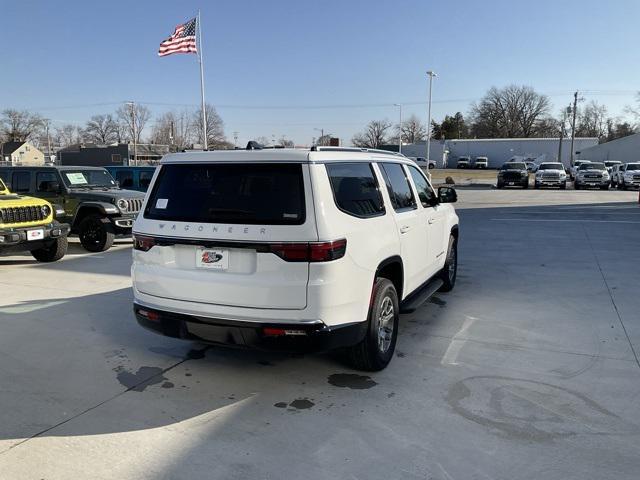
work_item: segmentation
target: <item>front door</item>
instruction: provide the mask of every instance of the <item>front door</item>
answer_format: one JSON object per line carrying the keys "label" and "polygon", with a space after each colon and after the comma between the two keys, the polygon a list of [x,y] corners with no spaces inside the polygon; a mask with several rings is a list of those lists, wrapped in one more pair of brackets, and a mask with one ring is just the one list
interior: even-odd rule
{"label": "front door", "polygon": [[398,230],[405,277],[405,294],[409,294],[420,286],[428,279],[427,268],[429,262],[427,246],[427,232],[406,173],[401,164],[393,163],[379,163],[381,172],[385,181],[394,212],[394,216]]}
{"label": "front door", "polygon": [[423,173],[417,167],[411,166],[407,166],[414,184],[420,203],[418,212],[421,219],[421,225],[426,231],[427,242],[426,246],[428,258],[428,277],[435,275],[439,270],[443,268],[446,257],[446,249],[448,245],[445,233],[445,221],[446,219],[444,206],[438,203],[436,194]]}

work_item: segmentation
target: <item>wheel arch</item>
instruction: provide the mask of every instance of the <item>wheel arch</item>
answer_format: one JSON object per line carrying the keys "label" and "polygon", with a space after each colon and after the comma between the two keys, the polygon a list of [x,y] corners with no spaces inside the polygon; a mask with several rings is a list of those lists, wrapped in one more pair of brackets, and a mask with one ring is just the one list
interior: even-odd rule
{"label": "wheel arch", "polygon": [[399,255],[388,257],[388,258],[380,262],[376,270],[374,280],[379,277],[386,278],[392,282],[397,292],[399,301],[401,301],[403,297],[404,277],[404,269],[402,259]]}

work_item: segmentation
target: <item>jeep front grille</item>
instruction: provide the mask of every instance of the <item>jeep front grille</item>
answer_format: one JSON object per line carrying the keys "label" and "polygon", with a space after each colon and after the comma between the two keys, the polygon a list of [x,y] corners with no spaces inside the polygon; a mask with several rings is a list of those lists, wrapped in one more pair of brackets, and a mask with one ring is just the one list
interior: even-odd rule
{"label": "jeep front grille", "polygon": [[43,206],[28,206],[24,207],[12,207],[0,208],[0,223],[11,224],[25,223],[44,220],[46,217],[43,211]]}
{"label": "jeep front grille", "polygon": [[127,199],[128,208],[127,206],[127,211],[133,213],[138,212],[142,209],[143,199],[129,199],[128,201]]}

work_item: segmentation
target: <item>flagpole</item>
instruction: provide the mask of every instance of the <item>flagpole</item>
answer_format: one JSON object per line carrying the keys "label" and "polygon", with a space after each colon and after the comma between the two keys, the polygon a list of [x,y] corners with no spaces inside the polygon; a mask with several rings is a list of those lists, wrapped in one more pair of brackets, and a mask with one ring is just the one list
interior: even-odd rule
{"label": "flagpole", "polygon": [[208,150],[207,133],[206,106],[205,103],[204,79],[203,66],[203,53],[202,44],[201,21],[200,10],[198,10],[197,22],[198,30],[198,53],[200,68],[201,99],[202,117],[202,125],[203,149]]}

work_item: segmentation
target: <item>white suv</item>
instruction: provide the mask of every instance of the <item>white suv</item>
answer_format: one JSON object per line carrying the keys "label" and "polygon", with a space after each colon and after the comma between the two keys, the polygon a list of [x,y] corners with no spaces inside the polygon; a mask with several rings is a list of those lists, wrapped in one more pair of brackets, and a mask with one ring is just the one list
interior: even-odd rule
{"label": "white suv", "polygon": [[134,226],[134,247],[132,272],[135,316],[140,324],[161,334],[209,343],[281,349],[322,351],[345,346],[355,367],[367,370],[382,370],[392,358],[397,338],[399,311],[416,309],[436,291],[450,291],[455,284],[457,267],[458,218],[451,204],[457,198],[455,190],[441,186],[436,193],[419,167],[402,155],[363,149],[315,147],[310,150],[274,149],[177,153],[165,156],[153,179],[142,210]]}

